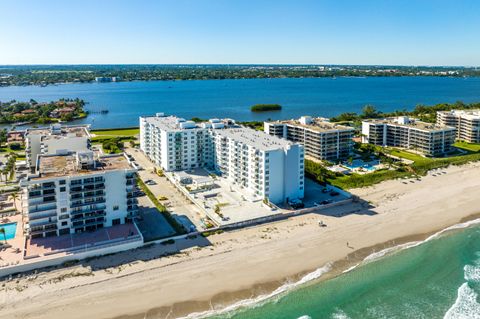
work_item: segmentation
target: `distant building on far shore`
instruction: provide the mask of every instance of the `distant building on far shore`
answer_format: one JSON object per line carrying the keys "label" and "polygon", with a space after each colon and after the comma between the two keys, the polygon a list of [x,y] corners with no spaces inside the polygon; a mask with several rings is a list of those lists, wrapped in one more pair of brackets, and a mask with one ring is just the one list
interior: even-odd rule
{"label": "distant building on far shore", "polygon": [[306,155],[318,160],[325,160],[334,161],[344,159],[351,155],[353,148],[353,144],[354,128],[329,122],[326,118],[313,118],[309,116],[303,116],[298,120],[292,120],[268,122],[264,122],[264,129],[265,133],[299,143],[304,145]]}
{"label": "distant building on far shore", "polygon": [[471,143],[480,143],[480,110],[452,110],[450,111],[441,111],[437,112],[437,124],[442,125],[446,125],[450,126],[455,127],[456,131],[456,139],[464,141]]}
{"label": "distant building on far shore", "polygon": [[396,118],[374,119],[362,121],[362,143],[368,143],[376,145],[397,147],[409,149],[430,157],[442,156],[451,151],[455,138],[456,131],[454,127],[423,122],[404,116]]}
{"label": "distant building on far shore", "polygon": [[95,81],[100,83],[111,82],[117,82],[121,80],[121,77],[95,77]]}

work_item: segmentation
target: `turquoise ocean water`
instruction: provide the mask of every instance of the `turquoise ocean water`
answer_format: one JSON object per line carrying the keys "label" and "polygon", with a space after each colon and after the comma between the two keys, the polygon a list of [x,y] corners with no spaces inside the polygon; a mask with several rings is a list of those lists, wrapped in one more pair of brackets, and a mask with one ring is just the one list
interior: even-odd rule
{"label": "turquoise ocean water", "polygon": [[305,283],[310,278],[317,278],[328,268],[322,268],[302,279],[303,284],[293,283],[278,290],[287,290],[263,301],[247,300],[239,303],[229,311],[216,314],[211,313],[208,318],[258,319],[361,318],[420,318],[473,319],[480,318],[480,226],[476,224],[467,228],[451,230],[432,237],[425,242],[406,244],[382,257],[375,255],[368,257],[371,261],[366,262],[336,278],[324,281],[313,280]]}

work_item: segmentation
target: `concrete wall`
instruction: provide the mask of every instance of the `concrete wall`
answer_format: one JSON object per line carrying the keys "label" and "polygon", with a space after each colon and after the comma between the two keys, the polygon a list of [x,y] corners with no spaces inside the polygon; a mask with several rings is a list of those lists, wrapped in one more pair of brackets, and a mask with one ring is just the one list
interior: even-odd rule
{"label": "concrete wall", "polygon": [[23,264],[1,268],[0,269],[0,277],[3,277],[18,273],[31,271],[42,268],[60,265],[68,261],[76,260],[80,260],[92,257],[104,255],[142,247],[144,245],[143,240],[137,240],[135,241],[127,242],[123,244],[119,244],[111,246],[106,245],[97,249],[92,249],[82,252],[77,252],[62,256],[50,255],[37,260],[38,259],[32,259],[26,260]]}

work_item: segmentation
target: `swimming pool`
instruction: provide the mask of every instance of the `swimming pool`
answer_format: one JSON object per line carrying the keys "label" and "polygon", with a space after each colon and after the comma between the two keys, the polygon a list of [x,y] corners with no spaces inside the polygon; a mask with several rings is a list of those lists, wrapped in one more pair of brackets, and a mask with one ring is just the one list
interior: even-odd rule
{"label": "swimming pool", "polygon": [[5,230],[5,236],[4,238],[3,234],[0,234],[0,241],[4,240],[5,238],[6,236],[6,240],[7,240],[15,238],[16,230],[17,223],[15,221],[14,223],[0,224],[0,228],[4,228]]}
{"label": "swimming pool", "polygon": [[378,168],[375,167],[381,162],[377,161],[365,162],[361,160],[353,160],[351,164],[347,163],[342,163],[344,164],[342,165],[351,170],[362,168],[369,171],[374,171]]}

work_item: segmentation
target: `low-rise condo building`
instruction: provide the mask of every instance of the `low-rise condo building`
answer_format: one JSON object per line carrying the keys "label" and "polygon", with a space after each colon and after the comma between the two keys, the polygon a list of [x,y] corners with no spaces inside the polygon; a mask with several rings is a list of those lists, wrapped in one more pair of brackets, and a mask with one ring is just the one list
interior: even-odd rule
{"label": "low-rise condo building", "polygon": [[304,116],[297,120],[278,121],[270,122],[264,122],[264,129],[265,133],[292,141],[304,145],[306,155],[318,160],[325,160],[334,161],[347,158],[352,152],[353,146],[354,128],[329,122],[326,118],[313,118],[309,116]]}
{"label": "low-rise condo building", "polygon": [[455,140],[455,128],[453,127],[423,122],[403,116],[397,118],[375,119],[362,121],[362,143],[368,143],[376,145],[398,147],[412,150],[427,156],[435,157],[444,155],[452,150],[452,145]]}
{"label": "low-rise condo building", "polygon": [[88,151],[90,147],[90,139],[89,126],[84,125],[74,126],[63,126],[59,124],[54,124],[47,128],[39,128],[29,129],[25,132],[26,150],[26,155],[27,163],[33,172],[34,171],[38,155],[47,154],[56,154],[57,151],[63,151],[67,150],[72,151]]}
{"label": "low-rise condo building", "polygon": [[83,152],[65,152],[54,155],[41,155],[37,156],[36,172],[30,175],[20,183],[23,191],[23,208],[28,218],[26,229],[31,238],[62,235],[91,231],[102,228],[130,222],[138,208],[136,201],[133,195],[136,170],[130,166],[123,154],[98,156],[91,151]]}
{"label": "low-rise condo building", "polygon": [[449,111],[441,111],[437,112],[437,125],[445,125],[453,127],[456,129],[456,139],[464,141],[471,143],[480,143],[480,110],[453,110]]}
{"label": "low-rise condo building", "polygon": [[156,116],[140,118],[140,146],[142,151],[156,164],[166,171],[186,170],[199,167],[214,171],[233,183],[243,188],[251,194],[261,198],[267,198],[274,203],[279,203],[289,200],[304,198],[304,147],[300,144],[294,143],[248,128],[235,125],[234,121],[213,119],[207,122],[196,123],[172,116],[165,116],[160,113]]}

